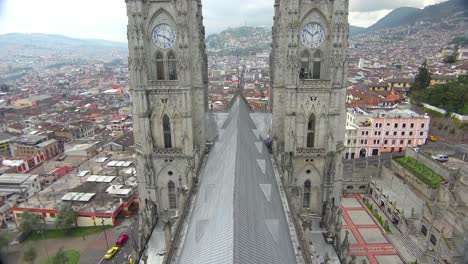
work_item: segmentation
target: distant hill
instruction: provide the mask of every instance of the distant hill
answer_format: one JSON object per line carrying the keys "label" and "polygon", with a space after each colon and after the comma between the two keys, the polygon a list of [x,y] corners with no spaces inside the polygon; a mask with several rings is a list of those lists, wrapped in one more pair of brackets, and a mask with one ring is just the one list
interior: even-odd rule
{"label": "distant hill", "polygon": [[222,56],[226,55],[237,56],[254,55],[257,53],[264,51],[269,51],[271,48],[271,31],[263,27],[252,27],[242,26],[244,27],[230,28],[217,34],[213,34],[206,37],[206,43],[208,55]]}
{"label": "distant hill", "polygon": [[417,8],[407,7],[402,7],[396,9],[392,11],[384,17],[368,28],[367,27],[366,32],[378,30],[386,28],[397,27],[406,24],[414,23],[422,10]]}
{"label": "distant hill", "polygon": [[423,9],[421,9],[406,7],[397,8],[368,28],[357,33],[371,33],[378,30],[400,26],[411,25],[417,22],[439,22],[444,18],[457,16],[464,17],[468,17],[468,2],[465,0],[448,0],[450,1],[443,2],[439,4],[428,6]]}
{"label": "distant hill", "polygon": [[363,27],[361,27],[350,25],[349,29],[350,31],[350,35],[355,35],[363,32],[367,29]]}
{"label": "distant hill", "polygon": [[67,54],[81,56],[93,56],[105,53],[109,53],[115,51],[124,52],[128,49],[126,43],[115,42],[102,40],[90,39],[76,39],[60,35],[33,33],[34,34],[13,33],[0,35],[0,55],[11,55],[16,53],[26,55],[32,55]]}

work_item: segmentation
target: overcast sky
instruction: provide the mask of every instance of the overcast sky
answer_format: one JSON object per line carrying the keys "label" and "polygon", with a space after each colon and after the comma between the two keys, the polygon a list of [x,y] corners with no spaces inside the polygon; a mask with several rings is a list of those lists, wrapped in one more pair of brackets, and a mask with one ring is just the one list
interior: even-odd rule
{"label": "overcast sky", "polygon": [[[119,41],[126,41],[126,28],[127,22],[125,0],[0,0],[0,34],[15,32],[32,33],[47,33],[60,34],[72,37],[83,38],[92,38]],[[208,34],[215,33],[229,27],[234,27],[243,25],[254,26],[264,26],[271,27],[273,14],[273,6],[274,0],[203,0],[204,23]],[[368,27],[397,7],[408,6],[420,8],[447,0],[350,0],[350,10],[349,23],[356,26]]]}

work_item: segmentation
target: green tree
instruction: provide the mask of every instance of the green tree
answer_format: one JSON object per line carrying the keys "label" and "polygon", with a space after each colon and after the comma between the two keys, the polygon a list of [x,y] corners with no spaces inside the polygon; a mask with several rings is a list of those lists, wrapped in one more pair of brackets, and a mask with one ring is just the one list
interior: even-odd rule
{"label": "green tree", "polygon": [[0,248],[1,250],[5,250],[6,253],[8,253],[8,251],[10,240],[8,234],[7,234],[3,232],[1,233],[0,234]]}
{"label": "green tree", "polygon": [[430,82],[430,73],[428,69],[427,68],[427,64],[425,60],[422,65],[419,67],[418,72],[418,73],[415,78],[415,81],[412,87],[412,90],[416,91],[420,91],[425,89],[429,86]]}
{"label": "green tree", "polygon": [[66,204],[61,207],[59,211],[56,219],[55,224],[58,229],[65,229],[67,230],[77,226],[75,225],[76,213],[70,204]]}
{"label": "green tree", "polygon": [[35,247],[31,244],[26,248],[26,249],[23,254],[23,260],[26,262],[33,263],[37,256],[37,252]]}
{"label": "green tree", "polygon": [[0,91],[3,92],[8,92],[10,90],[10,86],[9,86],[6,84],[1,84],[0,87]]}
{"label": "green tree", "polygon": [[25,212],[21,214],[21,217],[19,221],[20,223],[18,228],[21,232],[25,232],[28,233],[39,229],[39,216],[28,211],[25,211]]}
{"label": "green tree", "polygon": [[451,64],[457,62],[459,53],[457,52],[456,51],[451,54],[445,57],[443,60],[444,63],[448,63]]}
{"label": "green tree", "polygon": [[55,255],[53,256],[51,260],[51,264],[62,264],[67,263],[68,259],[63,249],[63,247],[60,247]]}

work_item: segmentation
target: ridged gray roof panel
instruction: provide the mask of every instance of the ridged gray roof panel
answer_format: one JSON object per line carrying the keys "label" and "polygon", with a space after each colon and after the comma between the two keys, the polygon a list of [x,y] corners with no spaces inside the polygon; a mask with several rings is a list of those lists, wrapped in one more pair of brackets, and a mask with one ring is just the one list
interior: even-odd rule
{"label": "ridged gray roof panel", "polygon": [[254,123],[250,117],[248,107],[245,102],[237,98],[223,126],[223,130],[209,155],[203,174],[200,178],[199,189],[196,195],[193,210],[187,222],[188,228],[177,263],[203,263],[276,264],[283,264],[296,263],[293,247],[290,236],[289,230],[268,151],[262,142]]}

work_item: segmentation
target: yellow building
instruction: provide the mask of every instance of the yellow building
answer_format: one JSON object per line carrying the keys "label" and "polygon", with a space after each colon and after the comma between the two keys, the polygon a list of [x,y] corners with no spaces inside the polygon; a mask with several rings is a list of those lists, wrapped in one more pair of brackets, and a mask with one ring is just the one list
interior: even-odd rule
{"label": "yellow building", "polygon": [[456,80],[456,76],[454,75],[431,75],[430,78],[430,86],[445,84]]}

